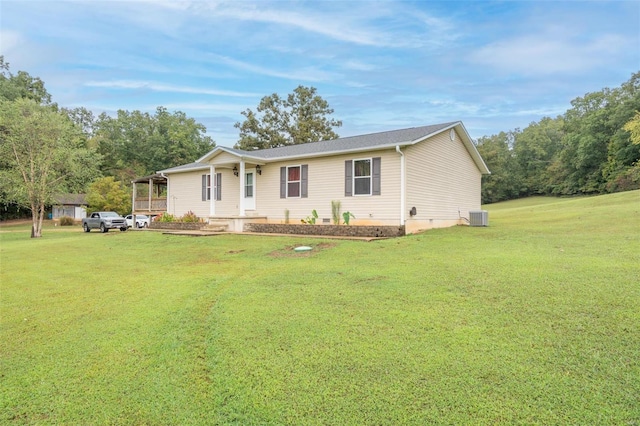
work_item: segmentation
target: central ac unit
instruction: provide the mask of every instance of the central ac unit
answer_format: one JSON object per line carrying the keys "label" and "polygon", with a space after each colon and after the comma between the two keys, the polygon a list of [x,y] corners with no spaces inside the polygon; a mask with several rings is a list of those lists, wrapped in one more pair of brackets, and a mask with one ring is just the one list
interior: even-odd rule
{"label": "central ac unit", "polygon": [[470,218],[469,223],[470,221],[470,226],[488,226],[488,211],[482,210],[479,210],[475,211],[471,211],[469,212]]}

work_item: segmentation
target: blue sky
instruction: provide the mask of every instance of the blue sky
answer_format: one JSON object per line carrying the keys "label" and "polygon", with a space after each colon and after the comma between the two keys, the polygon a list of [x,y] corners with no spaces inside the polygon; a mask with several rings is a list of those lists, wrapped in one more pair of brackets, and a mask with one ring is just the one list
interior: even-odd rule
{"label": "blue sky", "polygon": [[1,1],[0,6],[0,51],[15,73],[22,69],[43,80],[56,103],[69,107],[83,106],[97,113],[114,114],[118,109],[152,111],[159,105],[183,112],[201,122],[219,145],[232,146],[239,135],[233,124],[243,119],[241,111],[255,108],[263,96],[275,93],[285,96],[299,85],[314,86],[335,111],[333,117],[344,121],[338,133],[345,136],[452,121],[462,120],[473,138],[527,126],[545,116],[555,117],[570,108],[571,99],[607,87],[618,87],[640,69],[640,1],[503,1],[499,2],[365,1],[87,1]]}

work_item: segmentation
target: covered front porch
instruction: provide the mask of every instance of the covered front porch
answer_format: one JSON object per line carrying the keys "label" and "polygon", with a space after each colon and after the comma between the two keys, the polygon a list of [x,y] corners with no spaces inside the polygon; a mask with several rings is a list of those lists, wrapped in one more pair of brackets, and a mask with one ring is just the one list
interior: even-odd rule
{"label": "covered front porch", "polygon": [[167,178],[161,174],[156,174],[139,178],[132,181],[133,188],[132,191],[132,215],[142,214],[150,216],[158,215],[167,211]]}

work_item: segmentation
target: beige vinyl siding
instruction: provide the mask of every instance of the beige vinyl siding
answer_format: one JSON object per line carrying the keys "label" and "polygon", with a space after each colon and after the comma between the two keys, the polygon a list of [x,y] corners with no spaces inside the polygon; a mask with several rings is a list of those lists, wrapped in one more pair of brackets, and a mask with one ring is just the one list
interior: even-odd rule
{"label": "beige vinyl siding", "polygon": [[[312,210],[317,210],[320,224],[323,218],[331,218],[331,200],[340,200],[342,212],[349,211],[357,217],[351,223],[399,224],[400,183],[399,156],[394,150],[386,151],[377,151],[365,154],[354,154],[270,163],[262,167],[262,175],[257,175],[257,214],[267,216],[269,222],[283,222],[285,215],[285,209],[289,209],[290,223],[298,223],[301,219],[311,215]],[[345,160],[372,158],[381,156],[381,196],[357,196],[345,197]],[[280,198],[280,166],[298,166],[308,164],[308,198]]]}
{"label": "beige vinyl siding", "polygon": [[215,201],[215,216],[235,216],[239,214],[239,192],[240,178],[234,175],[232,170],[227,168],[216,168],[214,172],[222,174],[222,199],[219,201]]}
{"label": "beige vinyl siding", "polygon": [[[181,216],[189,211],[193,211],[198,217],[207,218],[210,216],[210,200],[202,201],[202,174],[209,174],[209,170],[199,170],[194,172],[174,173],[169,175],[169,187],[168,212],[177,216]],[[232,169],[222,168],[216,168],[215,173],[222,173],[222,200],[218,201],[214,201],[215,205],[215,216],[234,216],[239,214],[239,209],[238,205],[239,197],[239,178],[233,175]],[[213,186],[211,190],[212,197],[214,197]]]}
{"label": "beige vinyl siding", "polygon": [[218,164],[238,163],[241,161],[238,157],[226,152],[219,152],[215,157],[210,160],[210,163],[215,164],[213,165]]}
{"label": "beige vinyl siding", "polygon": [[194,212],[199,217],[208,217],[209,213],[209,201],[202,201],[202,180],[201,175],[210,173],[207,170],[198,170],[198,171],[179,173],[173,173],[169,175],[168,184],[168,189],[167,212],[177,216],[181,216],[190,211]]}
{"label": "beige vinyl siding", "polygon": [[427,140],[406,148],[406,169],[407,183],[406,211],[416,206],[417,214],[413,220],[457,220],[459,216],[458,209],[463,217],[468,217],[468,211],[480,209],[481,201],[481,173],[456,132],[455,140],[450,140],[449,131],[445,131]]}

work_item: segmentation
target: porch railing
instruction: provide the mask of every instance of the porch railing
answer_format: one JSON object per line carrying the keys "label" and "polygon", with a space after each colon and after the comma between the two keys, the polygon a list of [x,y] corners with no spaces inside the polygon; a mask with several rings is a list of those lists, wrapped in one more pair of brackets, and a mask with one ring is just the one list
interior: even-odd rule
{"label": "porch railing", "polygon": [[[135,211],[166,211],[167,205],[167,198],[153,198],[150,200],[146,199],[142,200],[135,200]],[[149,205],[151,201],[151,206]]]}

